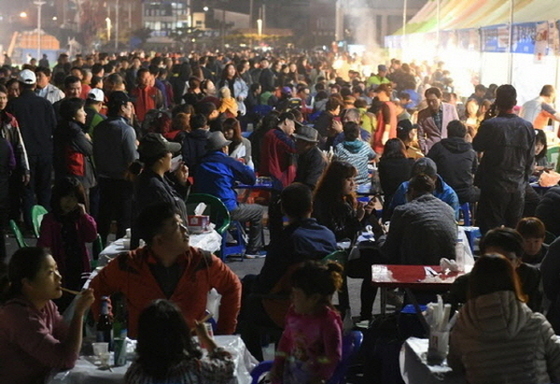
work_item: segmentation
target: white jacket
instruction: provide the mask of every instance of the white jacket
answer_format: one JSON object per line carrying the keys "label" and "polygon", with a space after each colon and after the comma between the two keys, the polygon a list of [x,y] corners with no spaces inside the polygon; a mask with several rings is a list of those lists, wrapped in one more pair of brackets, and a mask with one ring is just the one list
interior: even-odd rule
{"label": "white jacket", "polygon": [[545,384],[560,381],[560,341],[543,315],[532,311],[525,304],[518,301],[512,291],[499,291],[470,300],[461,309],[457,323],[451,333],[448,360],[449,366],[458,371],[465,371],[467,380],[471,384]]}

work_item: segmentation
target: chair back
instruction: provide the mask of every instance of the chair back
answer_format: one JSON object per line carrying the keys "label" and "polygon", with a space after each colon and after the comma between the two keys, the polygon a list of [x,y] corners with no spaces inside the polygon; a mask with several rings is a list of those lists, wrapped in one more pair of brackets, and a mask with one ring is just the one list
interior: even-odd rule
{"label": "chair back", "polygon": [[329,261],[334,261],[340,264],[344,267],[345,267],[347,260],[348,256],[347,251],[343,250],[338,250],[331,253],[324,257],[321,261],[325,263]]}
{"label": "chair back", "polygon": [[216,225],[216,230],[221,236],[227,230],[231,222],[230,213],[221,200],[214,196],[208,194],[198,193],[194,193],[189,195],[186,202],[187,206],[187,212],[192,213],[197,204],[201,203],[205,203],[207,207],[204,213],[210,215],[210,221]]}
{"label": "chair back", "polygon": [[10,220],[9,223],[10,228],[13,234],[20,249],[28,246],[25,241],[22,233],[16,222],[14,220]]}
{"label": "chair back", "polygon": [[36,237],[39,238],[40,234],[40,228],[43,217],[48,212],[43,206],[39,205],[34,205],[32,208],[31,214],[32,218],[33,230]]}
{"label": "chair back", "polygon": [[471,226],[472,223],[471,216],[470,204],[467,202],[460,206],[460,211],[463,217],[463,225],[466,226]]}

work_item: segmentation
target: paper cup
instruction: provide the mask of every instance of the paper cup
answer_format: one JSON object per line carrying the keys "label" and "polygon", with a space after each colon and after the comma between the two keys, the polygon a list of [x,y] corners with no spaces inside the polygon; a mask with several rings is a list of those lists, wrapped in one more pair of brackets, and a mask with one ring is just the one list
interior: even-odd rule
{"label": "paper cup", "polygon": [[446,357],[448,352],[449,336],[449,331],[439,331],[431,330],[430,335],[429,342],[429,346],[427,358],[429,365],[440,365],[444,361]]}

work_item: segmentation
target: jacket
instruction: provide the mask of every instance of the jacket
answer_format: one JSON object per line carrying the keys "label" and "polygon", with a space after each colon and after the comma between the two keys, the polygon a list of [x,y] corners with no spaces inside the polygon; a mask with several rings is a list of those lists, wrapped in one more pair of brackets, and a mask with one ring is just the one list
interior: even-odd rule
{"label": "jacket", "polygon": [[73,121],[62,121],[54,132],[53,140],[54,144],[54,168],[56,180],[68,176],[72,176],[76,177],[81,181],[85,188],[89,188],[96,185],[93,163],[91,158],[93,154],[93,145],[91,141],[86,138],[81,125]]}
{"label": "jacket", "polygon": [[538,204],[536,209],[535,216],[542,220],[545,225],[546,230],[553,233],[556,236],[560,236],[560,186],[554,186],[546,192]]}
{"label": "jacket", "polygon": [[540,267],[542,278],[542,282],[544,293],[547,298],[550,302],[550,306],[548,310],[547,317],[558,335],[560,332],[560,238],[558,238],[550,244],[548,251],[542,262]]}
{"label": "jacket", "polygon": [[19,127],[18,123],[14,116],[8,113],[4,109],[0,113],[0,118],[1,128],[0,133],[10,144],[14,153],[16,164],[15,168],[21,175],[28,174],[30,171],[26,148]]}
{"label": "jacket", "polygon": [[[459,217],[459,210],[460,206],[458,197],[454,190],[438,175],[436,183],[436,189],[434,190],[433,195],[449,205],[455,212],[456,219]],[[398,188],[395,192],[389,207],[390,213],[398,206],[402,205],[406,203],[406,195],[408,188],[409,181],[404,181]]]}
{"label": "jacket", "polygon": [[65,96],[64,92],[57,87],[52,84],[48,83],[44,88],[40,89],[36,88],[35,92],[38,96],[42,97],[49,101],[52,104],[59,101],[66,97]]}
{"label": "jacket", "polygon": [[300,182],[307,185],[313,190],[314,190],[321,176],[327,165],[327,162],[321,150],[316,146],[304,153],[298,155],[296,176],[293,182]]}
{"label": "jacket", "polygon": [[240,182],[244,184],[254,185],[256,181],[256,177],[254,171],[249,167],[220,151],[213,151],[204,156],[201,160],[197,170],[195,188],[197,192],[209,194],[218,197],[230,212],[237,207],[237,194],[234,188],[236,182]]}
{"label": "jacket", "polygon": [[441,258],[455,259],[455,245],[457,237],[457,228],[453,212],[449,206],[436,197],[430,194],[426,194],[416,198],[409,203],[396,207],[392,216],[390,228],[388,234],[381,236],[378,242],[381,253],[391,264],[420,265],[439,265]]}
{"label": "jacket", "polygon": [[447,137],[447,126],[450,121],[454,120],[458,120],[458,116],[456,108],[450,104],[442,102],[441,104],[442,114],[442,122],[441,129],[436,125],[431,108],[425,108],[418,113],[418,138],[421,149],[423,153],[428,153],[431,148],[434,144]]}
{"label": "jacket", "polygon": [[52,157],[53,151],[52,135],[56,127],[56,121],[53,107],[49,101],[36,95],[32,90],[23,90],[19,97],[8,102],[6,111],[14,116],[18,122],[24,141],[28,156],[37,156]]}
{"label": "jacket", "polygon": [[93,154],[99,177],[103,177],[113,179],[124,179],[125,174],[128,170],[129,165],[138,158],[138,154],[136,146],[136,134],[133,128],[128,124],[128,120],[123,117],[117,116],[111,116],[96,126],[93,137]]}
{"label": "jacket", "polygon": [[354,141],[344,141],[336,146],[334,153],[336,160],[348,162],[356,168],[357,174],[355,178],[356,184],[361,185],[370,182],[368,167],[369,162],[377,156],[369,144],[366,142],[356,140]]}
{"label": "jacket", "polygon": [[[230,94],[236,100],[238,107],[239,114],[244,116],[247,111],[246,105],[243,100],[247,98],[248,94],[249,88],[247,84],[241,77],[237,77],[234,81],[233,86],[233,93]],[[218,85],[219,89],[225,86],[229,88],[229,80],[226,79],[218,81]]]}
{"label": "jacket", "polygon": [[458,196],[460,203],[471,202],[477,201],[473,197],[477,194],[474,187],[474,175],[478,166],[477,156],[470,143],[461,138],[454,137],[444,139],[434,145],[426,156],[434,160],[437,166],[437,171],[444,181],[451,186]]}
{"label": "jacket", "polygon": [[182,143],[182,147],[181,151],[183,160],[189,169],[191,174],[196,175],[196,171],[201,157],[206,153],[206,147],[207,141],[210,131],[206,129],[195,129],[184,136]]}
{"label": "jacket", "polygon": [[[199,249],[190,247],[189,251],[179,257],[181,262],[185,264],[185,268],[175,289],[171,296],[167,298],[179,306],[190,328],[194,327],[196,321],[204,317],[206,308],[208,292],[214,287],[222,296],[216,334],[232,334],[235,330],[240,305],[241,291],[241,284],[238,277],[217,257],[203,252]],[[147,246],[126,253],[122,253],[114,259],[93,278],[90,285],[94,290],[96,302],[99,302],[101,296],[108,296],[117,292],[123,293],[126,298],[128,314],[128,328],[130,337],[137,338],[139,316],[143,309],[155,299],[166,298],[151,270],[150,266],[158,261]]]}
{"label": "jacket", "polygon": [[295,144],[292,138],[287,135],[281,129],[277,128],[269,131],[265,134],[260,150],[260,157],[259,174],[263,176],[271,176],[273,180],[274,189],[280,190],[292,183],[296,175],[295,152]]}
{"label": "jacket", "polygon": [[534,151],[535,135],[532,124],[513,114],[504,113],[483,122],[473,140],[473,149],[484,154],[475,177],[475,184],[482,188],[496,189],[508,193],[523,191],[532,171],[532,167],[534,159]]}
{"label": "jacket", "polygon": [[560,381],[560,341],[542,314],[532,312],[525,304],[518,301],[513,291],[497,291],[468,301],[460,310],[458,320],[450,335],[449,354],[447,360],[450,367],[457,371],[466,373],[467,382],[475,384],[525,384],[529,383],[542,384]]}
{"label": "jacket", "polygon": [[386,158],[382,157],[378,164],[378,171],[380,183],[384,194],[383,211],[383,220],[386,221],[390,220],[390,212],[389,208],[394,194],[402,183],[410,179],[411,171],[415,160],[408,158]]}
{"label": "jacket", "polygon": [[135,111],[139,121],[142,122],[144,119],[147,112],[152,109],[157,109],[162,108],[164,103],[163,98],[161,91],[158,88],[149,86],[144,88],[137,87],[132,89],[131,96],[136,99],[134,100]]}

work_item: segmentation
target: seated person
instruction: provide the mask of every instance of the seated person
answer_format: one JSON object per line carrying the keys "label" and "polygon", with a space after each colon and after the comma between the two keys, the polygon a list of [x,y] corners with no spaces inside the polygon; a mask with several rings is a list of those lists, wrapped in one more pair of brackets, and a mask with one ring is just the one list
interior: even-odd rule
{"label": "seated person", "polygon": [[335,147],[334,154],[335,159],[341,161],[345,161],[353,165],[357,170],[357,174],[355,178],[356,184],[361,185],[371,183],[369,175],[368,164],[377,156],[369,144],[370,143],[359,140],[359,125],[354,122],[348,122],[343,125],[344,141],[339,144]]}
{"label": "seated person", "polygon": [[539,202],[536,209],[535,214],[544,224],[547,231],[549,231],[556,236],[560,236],[560,186],[554,186],[547,191]]}
{"label": "seated person", "polygon": [[408,190],[407,195],[408,203],[399,206],[393,211],[389,232],[385,235],[377,236],[381,255],[391,264],[420,265],[439,265],[440,258],[455,259],[455,245],[457,238],[457,228],[453,212],[448,205],[433,195],[433,191],[435,187],[435,180],[427,174],[418,174],[411,179],[407,186]]}
{"label": "seated person", "polygon": [[138,216],[136,226],[140,238],[146,242],[146,246],[119,255],[113,260],[94,277],[89,286],[95,290],[96,299],[119,292],[125,296],[128,314],[128,329],[130,337],[135,338],[138,333],[138,319],[141,311],[155,299],[166,298],[178,305],[190,328],[194,327],[195,321],[204,317],[207,303],[208,292],[214,287],[222,296],[216,334],[232,334],[235,329],[237,316],[240,308],[241,286],[239,279],[220,259],[208,252],[189,246],[189,232],[173,205],[168,203],[156,203],[145,208]]}
{"label": "seated person", "polygon": [[550,245],[546,254],[540,266],[540,270],[542,274],[542,279],[543,289],[547,299],[551,302],[547,312],[546,317],[553,327],[557,335],[560,334],[560,238],[556,238]]}
{"label": "seated person", "polygon": [[[542,295],[540,287],[541,274],[537,268],[528,264],[524,263],[521,259],[523,255],[523,239],[519,233],[515,230],[510,228],[496,228],[489,231],[482,239],[480,243],[480,250],[482,254],[493,253],[501,254],[510,260],[516,269],[517,274],[521,283],[522,292],[528,297],[527,305],[534,311],[541,311]],[[445,301],[452,304],[452,309],[456,309],[467,301],[467,296],[470,274],[468,273],[457,278],[451,287]]]}
{"label": "seated person", "polygon": [[187,325],[179,308],[169,300],[157,299],[140,313],[138,329],[137,359],[131,364],[126,373],[124,382],[128,384],[157,383],[192,384],[203,383],[228,383],[234,378],[235,364],[231,354],[218,346],[208,333],[205,324],[196,322],[195,331],[199,341],[209,353],[205,357],[191,334],[191,330]]}
{"label": "seated person", "polygon": [[[333,232],[324,226],[317,223],[316,219],[311,217],[312,209],[312,196],[311,191],[306,185],[299,183],[294,183],[284,189],[281,193],[281,208],[284,215],[288,217],[289,223],[282,231],[278,239],[271,241],[265,262],[258,276],[250,275],[243,279],[244,296],[246,299],[243,304],[242,317],[245,322],[242,328],[242,336],[249,349],[254,356],[262,359],[260,347],[260,334],[254,332],[259,324],[282,328],[284,324],[284,319],[290,304],[289,299],[290,289],[288,271],[292,270],[306,260],[320,260],[338,249]],[[262,295],[272,293],[286,296],[283,300],[273,300],[261,299]]]}
{"label": "seated person", "polygon": [[474,186],[474,176],[478,165],[477,154],[472,148],[472,144],[465,140],[467,129],[461,121],[457,120],[453,120],[447,125],[448,137],[434,144],[427,155],[427,157],[431,158],[436,164],[439,176],[453,188],[459,199],[460,204],[477,202],[480,196],[480,190]]}
{"label": "seated person", "polygon": [[262,221],[265,207],[257,204],[237,204],[237,194],[234,188],[236,182],[251,185],[255,185],[256,179],[254,171],[246,165],[228,156],[228,147],[231,141],[226,140],[222,132],[212,132],[209,136],[206,148],[207,154],[201,158],[195,178],[195,188],[197,192],[209,194],[219,198],[224,204],[230,213],[231,219],[243,222],[250,221],[249,238],[246,251],[246,257],[251,258],[262,256],[264,252],[263,235],[263,226]]}
{"label": "seated person", "polygon": [[546,235],[545,227],[542,221],[535,217],[523,217],[516,226],[516,229],[523,238],[523,251],[522,262],[533,265],[539,266],[548,250],[548,245],[544,243]]}
{"label": "seated person", "polygon": [[526,297],[520,289],[519,274],[514,273],[514,266],[501,254],[486,254],[477,260],[469,278],[468,291],[468,300],[459,313],[458,321],[451,331],[449,349],[447,360],[454,373],[465,374],[465,382],[474,383],[550,383],[560,381],[560,340],[542,314],[533,312],[525,305]]}
{"label": "seated person", "polygon": [[[459,218],[459,210],[460,206],[458,197],[454,190],[437,174],[437,167],[435,163],[432,159],[424,157],[415,161],[411,173],[412,177],[419,174],[425,174],[431,177],[435,183],[435,188],[433,191],[433,195],[448,204],[455,212],[455,218]],[[393,210],[398,206],[406,203],[406,197],[409,182],[407,181],[402,183],[396,191],[389,206],[390,214],[392,214]]]}
{"label": "seated person", "polygon": [[7,293],[7,300],[0,309],[0,382],[14,384],[43,383],[52,369],[69,369],[73,368],[81,348],[82,340],[83,318],[85,313],[94,301],[93,289],[84,290],[78,297],[71,323],[66,324],[52,300],[62,297],[62,279],[54,259],[43,247],[27,247],[16,251],[10,261],[8,269],[9,289]]}

